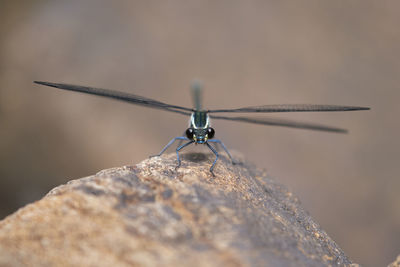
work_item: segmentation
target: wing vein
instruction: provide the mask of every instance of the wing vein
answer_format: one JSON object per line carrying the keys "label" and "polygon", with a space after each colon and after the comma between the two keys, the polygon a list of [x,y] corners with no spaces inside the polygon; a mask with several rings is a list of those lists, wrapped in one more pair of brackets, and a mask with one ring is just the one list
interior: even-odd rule
{"label": "wing vein", "polygon": [[247,113],[260,112],[264,113],[281,112],[319,112],[324,111],[328,112],[333,111],[350,111],[363,110],[367,110],[370,108],[364,107],[351,106],[331,105],[324,105],[302,104],[283,104],[281,105],[265,105],[261,106],[247,107],[232,109],[217,109],[207,111],[210,113],[225,113],[230,112]]}
{"label": "wing vein", "polygon": [[211,118],[216,119],[236,121],[250,123],[255,124],[275,126],[280,126],[293,128],[313,130],[330,132],[341,133],[347,133],[347,129],[338,128],[324,125],[305,122],[301,122],[288,120],[284,119],[266,118],[261,118],[239,117],[230,117],[210,115]]}
{"label": "wing vein", "polygon": [[117,91],[106,89],[90,87],[73,85],[70,84],[54,83],[38,81],[33,81],[38,84],[56,88],[66,90],[79,92],[89,94],[110,98],[134,104],[155,108],[178,113],[186,115],[190,115],[193,110],[189,108],[173,105],[167,104],[159,101],[144,97],[124,92]]}

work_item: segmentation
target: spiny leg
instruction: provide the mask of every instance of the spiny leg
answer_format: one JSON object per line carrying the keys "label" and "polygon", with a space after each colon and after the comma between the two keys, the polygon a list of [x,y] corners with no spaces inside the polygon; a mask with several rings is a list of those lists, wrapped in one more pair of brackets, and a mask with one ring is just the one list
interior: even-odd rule
{"label": "spiny leg", "polygon": [[220,144],[229,157],[233,165],[237,164],[237,162],[233,160],[233,158],[229,152],[224,144],[218,139],[209,139],[208,142],[211,142],[215,143]]}
{"label": "spiny leg", "polygon": [[183,137],[176,137],[171,140],[161,151],[159,154],[150,156],[150,158],[153,157],[157,156],[161,156],[166,150],[167,149],[177,140],[190,140],[186,137],[182,136]]}
{"label": "spiny leg", "polygon": [[[187,138],[185,139],[180,139],[177,145],[177,148],[182,145],[183,140],[191,140]],[[185,137],[185,131],[182,136],[183,137]]]}
{"label": "spiny leg", "polygon": [[218,152],[217,153],[216,149],[206,142],[205,144],[209,147],[216,156],[216,157],[210,169],[210,171],[215,178],[215,175],[213,171],[215,165],[219,157]]}
{"label": "spiny leg", "polygon": [[179,151],[185,147],[195,142],[195,141],[192,140],[180,146],[176,149],[177,159],[178,163],[175,169],[179,168],[181,164],[180,156],[179,155]]}

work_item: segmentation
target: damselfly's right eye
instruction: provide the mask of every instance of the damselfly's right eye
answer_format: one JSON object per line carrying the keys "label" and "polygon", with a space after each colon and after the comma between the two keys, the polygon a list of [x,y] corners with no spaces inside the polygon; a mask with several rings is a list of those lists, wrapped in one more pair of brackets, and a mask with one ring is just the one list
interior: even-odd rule
{"label": "damselfly's right eye", "polygon": [[189,128],[186,130],[186,134],[187,138],[192,139],[193,139],[194,133],[194,129],[193,128]]}

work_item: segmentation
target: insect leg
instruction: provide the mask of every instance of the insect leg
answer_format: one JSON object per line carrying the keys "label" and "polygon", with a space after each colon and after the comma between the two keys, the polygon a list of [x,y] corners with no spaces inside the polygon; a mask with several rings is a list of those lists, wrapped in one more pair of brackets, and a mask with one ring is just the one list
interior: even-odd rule
{"label": "insect leg", "polygon": [[192,140],[180,146],[176,149],[177,159],[178,163],[176,167],[176,169],[180,167],[181,163],[180,157],[179,155],[179,151],[185,147],[195,142]]}
{"label": "insect leg", "polygon": [[219,157],[218,153],[213,146],[212,146],[206,142],[206,144],[212,151],[216,156],[216,157],[210,169],[210,171],[215,178],[215,175],[213,171],[215,165]]}
{"label": "insect leg", "polygon": [[224,144],[218,139],[209,139],[208,142],[211,142],[215,143],[220,144],[229,157],[233,165],[234,163],[234,165],[237,164],[237,162],[233,160],[233,158]]}
{"label": "insect leg", "polygon": [[[185,140],[190,140],[186,138],[187,139],[180,139],[177,145],[177,148],[183,144],[181,143]],[[182,135],[182,137],[185,137],[185,131]]]}
{"label": "insect leg", "polygon": [[190,140],[186,137],[182,136],[183,137],[176,137],[171,140],[161,151],[159,154],[150,156],[150,157],[161,156],[165,151],[167,149],[177,140]]}

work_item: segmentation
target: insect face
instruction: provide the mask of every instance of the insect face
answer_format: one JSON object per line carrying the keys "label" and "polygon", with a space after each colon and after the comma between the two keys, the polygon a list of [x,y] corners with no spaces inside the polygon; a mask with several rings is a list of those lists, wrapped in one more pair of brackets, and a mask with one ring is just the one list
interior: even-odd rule
{"label": "insect face", "polygon": [[193,140],[196,142],[194,143],[202,144],[206,142],[208,141],[206,140],[213,138],[213,137],[215,134],[215,132],[213,128],[209,127],[204,129],[188,128],[186,131],[186,137],[191,140]]}

